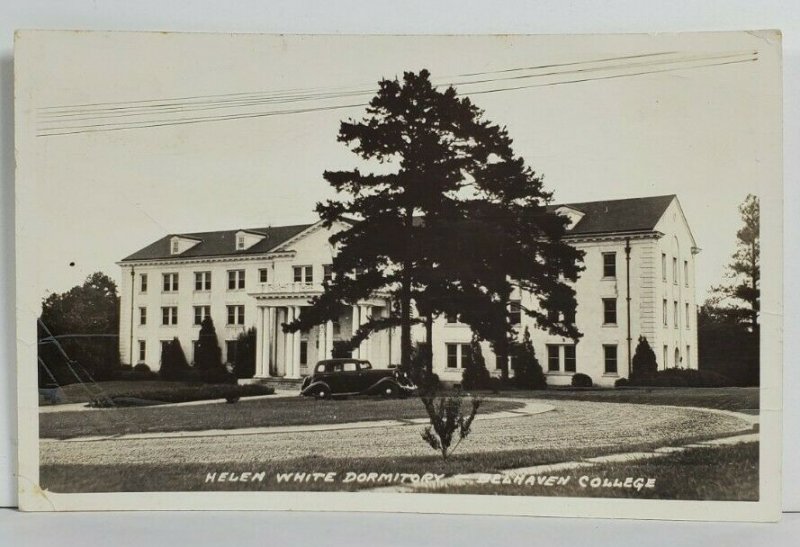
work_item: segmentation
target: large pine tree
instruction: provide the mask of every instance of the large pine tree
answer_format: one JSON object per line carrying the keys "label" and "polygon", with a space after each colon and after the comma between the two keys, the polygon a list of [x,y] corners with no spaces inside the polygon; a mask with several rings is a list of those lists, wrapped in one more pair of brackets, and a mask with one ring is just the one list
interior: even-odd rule
{"label": "large pine tree", "polygon": [[318,204],[317,210],[327,227],[340,222],[349,227],[332,235],[331,242],[337,249],[332,266],[334,278],[287,330],[305,329],[337,316],[344,307],[379,291],[396,303],[389,316],[366,322],[349,342],[352,348],[376,329],[401,326],[401,364],[408,367],[411,350],[410,328],[414,321],[430,321],[441,312],[456,313],[482,338],[487,339],[506,360],[503,374],[507,376],[508,344],[514,330],[508,319],[508,300],[515,286],[534,292],[541,307],[523,309],[541,325],[557,333],[578,337],[574,325],[551,320],[547,310],[563,311],[569,317],[575,309],[574,291],[564,282],[578,278],[580,253],[560,240],[565,231],[565,220],[545,207],[551,196],[542,190],[542,180],[514,154],[506,129],[483,119],[483,112],[451,87],[439,92],[431,83],[427,71],[405,73],[402,80],[382,80],[363,120],[342,122],[338,140],[347,144],[361,159],[375,167],[370,174],[357,169],[325,172],[324,176],[341,198]]}

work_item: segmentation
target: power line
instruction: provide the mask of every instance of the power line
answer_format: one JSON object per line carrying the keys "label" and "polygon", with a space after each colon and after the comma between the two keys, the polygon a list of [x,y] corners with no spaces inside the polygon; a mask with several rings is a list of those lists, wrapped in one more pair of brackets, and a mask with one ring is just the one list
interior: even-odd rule
{"label": "power line", "polygon": [[[43,128],[36,136],[53,136],[92,132],[116,131],[128,129],[138,129],[177,125],[224,121],[295,114],[362,107],[367,103],[355,103],[357,104],[333,105],[300,109],[234,114],[219,116],[211,116],[188,118],[180,118],[166,121],[148,120],[85,125],[83,126]],[[750,57],[744,59],[687,66],[667,67],[656,70],[646,70],[630,73],[574,79],[562,81],[500,88],[468,92],[464,95],[477,95],[542,87],[546,87],[599,80],[605,80],[675,71],[729,65],[757,61],[757,54],[753,53]]]}
{"label": "power line", "polygon": [[[150,106],[122,107],[116,108],[114,112],[92,116],[95,112],[76,110],[72,112],[54,115],[44,114],[44,121],[59,123],[63,120],[53,120],[53,118],[70,118],[63,121],[84,121],[139,116],[158,113],[166,114],[258,106],[269,104],[287,104],[315,100],[321,100],[370,96],[374,93],[372,89],[354,92],[298,95],[281,99],[277,97],[266,97],[262,99],[230,99],[218,101],[209,101],[187,105],[174,104],[166,107],[162,104]],[[747,52],[708,56],[692,56],[676,59],[664,59],[639,63],[629,63],[582,68],[565,71],[558,71],[536,74],[530,74],[473,81],[452,82],[447,85],[460,86],[482,84],[508,80],[516,80],[601,71],[615,69],[701,61],[732,58],[755,53]],[[528,70],[528,67],[519,69],[509,69],[507,71]],[[650,57],[659,54],[649,54]],[[46,127],[42,129],[56,129]],[[576,65],[580,63],[570,63]]]}

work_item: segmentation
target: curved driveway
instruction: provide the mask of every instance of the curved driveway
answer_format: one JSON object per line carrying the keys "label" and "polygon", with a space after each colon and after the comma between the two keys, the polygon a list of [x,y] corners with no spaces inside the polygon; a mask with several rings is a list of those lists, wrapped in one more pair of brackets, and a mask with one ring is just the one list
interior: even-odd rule
{"label": "curved driveway", "polygon": [[[430,448],[419,438],[423,425],[416,423],[393,423],[364,428],[260,433],[232,435],[165,436],[153,438],[111,438],[99,440],[40,440],[41,464],[101,464],[147,463],[178,464],[184,463],[265,462],[311,456],[329,458],[396,457],[431,454]],[[652,442],[672,443],[698,437],[722,436],[751,430],[751,423],[734,414],[679,407],[558,400],[540,401],[555,407],[553,411],[536,414],[476,421],[471,435],[460,448],[460,452],[485,452],[521,449],[558,449],[596,447],[607,447],[622,451],[630,446]]]}

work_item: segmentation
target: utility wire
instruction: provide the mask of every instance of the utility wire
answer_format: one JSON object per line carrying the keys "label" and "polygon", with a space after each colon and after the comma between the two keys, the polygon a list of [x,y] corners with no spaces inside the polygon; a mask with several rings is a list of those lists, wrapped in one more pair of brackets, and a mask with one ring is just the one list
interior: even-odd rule
{"label": "utility wire", "polygon": [[[281,110],[273,111],[187,118],[179,118],[171,120],[142,120],[138,121],[106,123],[65,127],[49,127],[41,129],[37,136],[52,136],[91,132],[114,131],[129,129],[137,129],[177,125],[223,121],[284,115],[362,107],[368,103],[352,103],[354,104],[335,105],[288,110]],[[604,80],[683,70],[703,68],[752,62],[758,60],[755,52],[745,59],[685,66],[667,67],[659,69],[638,71],[638,72],[573,79],[557,82],[542,83],[467,92],[463,95],[476,95],[542,87],[546,87],[599,80]],[[726,58],[732,55],[722,56]]]}

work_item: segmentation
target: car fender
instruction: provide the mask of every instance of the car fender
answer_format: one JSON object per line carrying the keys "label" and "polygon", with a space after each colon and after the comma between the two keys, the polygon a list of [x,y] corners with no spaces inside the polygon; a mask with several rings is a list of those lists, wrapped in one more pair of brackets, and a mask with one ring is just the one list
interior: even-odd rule
{"label": "car fender", "polygon": [[332,393],[330,386],[326,382],[322,381],[314,381],[301,389],[301,395],[313,395],[317,387],[322,386],[328,389],[328,391]]}
{"label": "car fender", "polygon": [[400,386],[394,377],[390,376],[387,376],[380,379],[369,387],[364,393],[374,393],[381,390],[382,386],[389,382],[395,385],[399,390]]}

